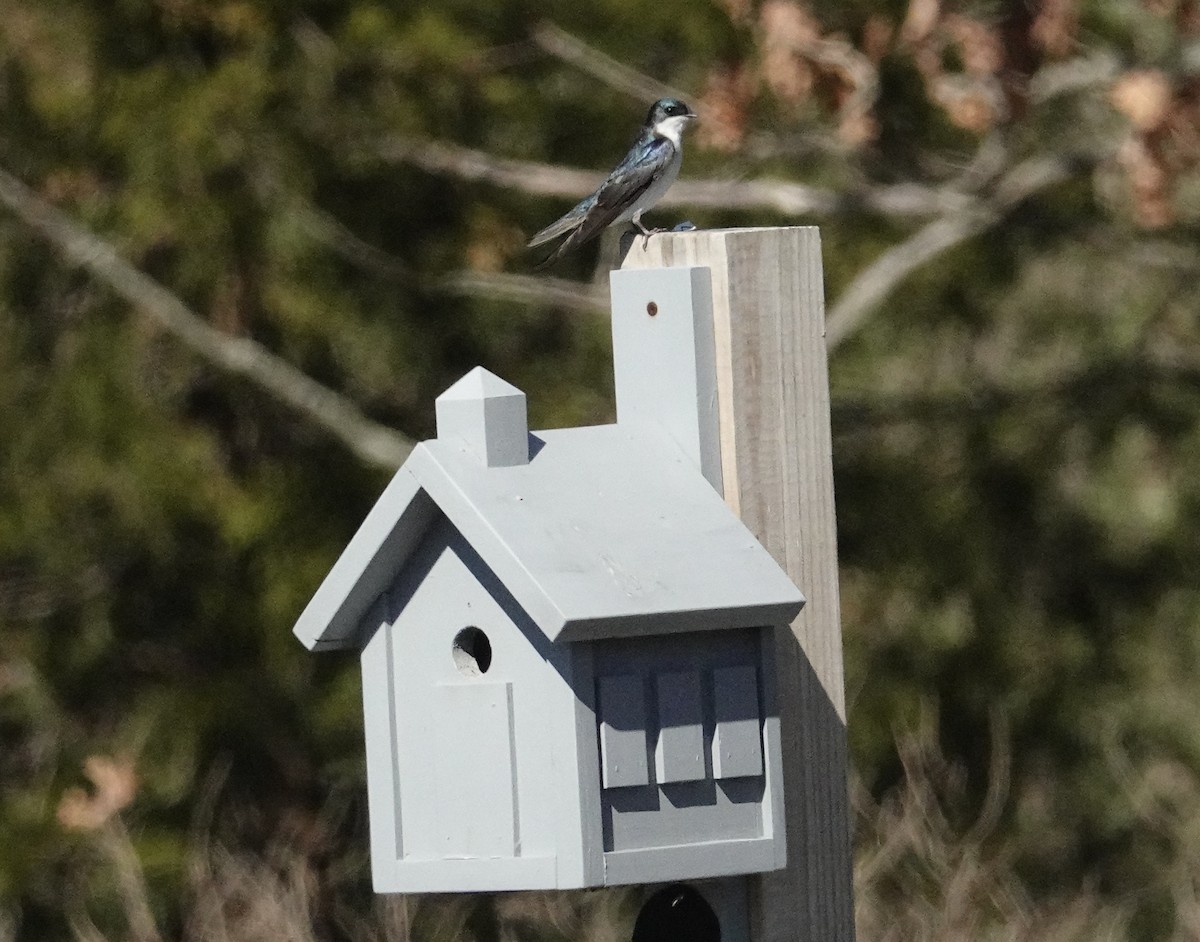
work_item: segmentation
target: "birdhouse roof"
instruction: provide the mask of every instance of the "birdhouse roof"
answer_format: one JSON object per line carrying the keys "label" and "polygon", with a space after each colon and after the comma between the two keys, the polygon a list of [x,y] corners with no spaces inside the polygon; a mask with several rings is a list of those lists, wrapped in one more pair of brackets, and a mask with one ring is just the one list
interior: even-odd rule
{"label": "birdhouse roof", "polygon": [[651,427],[611,425],[540,432],[528,436],[528,462],[490,467],[484,450],[451,435],[417,445],[353,538],[297,622],[295,633],[309,649],[355,647],[362,643],[360,622],[405,565],[431,523],[442,514],[461,534],[548,638],[559,641],[789,623],[805,602],[801,593],[683,453]]}

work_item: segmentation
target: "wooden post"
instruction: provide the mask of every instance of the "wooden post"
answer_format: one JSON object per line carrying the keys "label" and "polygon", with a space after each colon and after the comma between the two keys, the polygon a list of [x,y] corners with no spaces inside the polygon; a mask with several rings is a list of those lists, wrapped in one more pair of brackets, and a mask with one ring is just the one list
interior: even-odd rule
{"label": "wooden post", "polygon": [[844,686],[839,607],[823,289],[819,231],[811,227],[657,233],[645,244],[636,237],[621,268],[704,266],[710,268],[723,497],[808,597],[806,607],[777,643],[786,795],[788,866],[751,880],[751,930],[753,942],[840,942],[854,939],[851,840],[848,800]]}

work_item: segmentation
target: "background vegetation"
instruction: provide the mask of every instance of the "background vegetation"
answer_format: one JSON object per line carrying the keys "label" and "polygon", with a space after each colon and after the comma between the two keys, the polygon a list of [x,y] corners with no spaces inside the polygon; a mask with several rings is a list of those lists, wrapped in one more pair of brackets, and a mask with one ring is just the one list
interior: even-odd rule
{"label": "background vegetation", "polygon": [[535,428],[610,420],[612,411],[603,276],[610,250],[584,252],[535,277],[523,241],[585,192],[626,148],[648,102],[672,89],[701,111],[681,179],[655,218],[709,226],[819,223],[825,246],[861,939],[1188,939],[1200,936],[1200,340],[1200,179],[1200,6],[1193,0],[655,0],[556,5],[545,0],[6,0],[0,29],[0,939],[621,939],[629,908],[618,893],[446,900],[372,900],[366,877],[358,678],[354,658],[308,656],[289,626],[409,446],[432,432],[432,398],[476,362],[528,389]]}

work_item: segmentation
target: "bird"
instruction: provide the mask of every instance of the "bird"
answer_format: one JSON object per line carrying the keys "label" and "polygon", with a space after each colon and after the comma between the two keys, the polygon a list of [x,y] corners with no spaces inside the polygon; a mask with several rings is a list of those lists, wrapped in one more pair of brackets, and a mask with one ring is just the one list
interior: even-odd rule
{"label": "bird", "polygon": [[685,103],[675,98],[662,98],[652,105],[636,140],[628,153],[597,190],[560,218],[534,235],[527,245],[532,248],[562,236],[567,236],[547,258],[535,267],[540,270],[555,262],[567,252],[595,237],[607,227],[620,222],[632,221],[646,241],[656,230],[649,230],[641,223],[641,216],[665,194],[678,175],[682,159],[682,134],[688,123],[697,117]]}

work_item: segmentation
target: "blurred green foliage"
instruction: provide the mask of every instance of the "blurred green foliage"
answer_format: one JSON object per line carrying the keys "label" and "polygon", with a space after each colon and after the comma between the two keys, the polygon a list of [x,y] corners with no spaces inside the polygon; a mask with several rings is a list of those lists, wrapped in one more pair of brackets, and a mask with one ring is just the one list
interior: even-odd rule
{"label": "blurred green foliage", "polygon": [[[606,321],[552,304],[450,295],[438,285],[455,271],[526,272],[523,239],[564,209],[563,202],[421,169],[390,156],[388,142],[439,139],[502,157],[605,170],[626,148],[645,107],[530,39],[546,19],[627,66],[726,106],[734,144],[693,142],[683,177],[777,177],[848,190],[906,181],[953,190],[995,143],[1007,168],[1030,155],[1080,150],[1095,160],[904,280],[831,358],[852,758],[866,792],[885,796],[904,776],[896,741],[938,715],[933,735],[966,778],[947,813],[966,823],[978,812],[1000,751],[1011,762],[1002,825],[995,831],[1034,901],[1087,892],[1131,903],[1133,935],[1160,939],[1181,924],[1172,881],[1188,848],[1172,821],[1200,772],[1200,358],[1197,354],[1196,220],[1181,176],[1175,215],[1150,233],[1136,222],[1155,206],[1112,157],[1129,128],[1106,97],[1120,71],[1056,97],[1029,94],[1029,77],[1056,58],[1028,47],[1034,6],[1004,3],[966,9],[1003,52],[1009,112],[975,128],[937,96],[900,24],[913,9],[892,0],[813,4],[611,0],[568,8],[534,0],[379,3],[368,0],[8,0],[0,24],[0,164],[102,237],[224,333],[252,338],[414,439],[431,435],[433,397],[477,362],[528,390],[535,428],[612,419]],[[86,879],[90,835],[58,820],[88,756],[129,757],[139,785],[126,816],[161,926],[182,927],[188,850],[199,830],[261,848],[284,833],[329,871],[331,892],[365,894],[359,691],[354,658],[310,657],[289,634],[292,622],[387,480],[249,382],[224,376],[4,215],[0,217],[0,897],[20,940],[64,937],[81,894],[94,921],[113,932],[115,886]],[[821,34],[864,49],[883,23],[873,129],[848,143],[834,129],[846,89],[818,68],[805,95],[789,100],[770,57],[769,7],[799,9]],[[1190,40],[1179,5],[1093,2],[1076,9],[1063,62],[1098,56],[1175,75]],[[821,221],[833,300],[871,260],[921,224],[850,206]],[[700,225],[807,222],[775,213],[711,209],[687,213]],[[596,256],[585,251],[555,272],[587,281]],[[967,41],[942,47],[939,64],[974,53]],[[1190,101],[1195,79],[1183,71],[1174,102]],[[346,936],[329,917],[322,936]]]}

